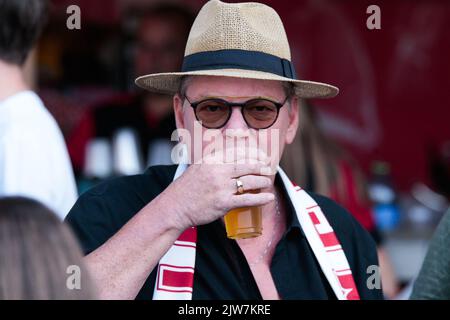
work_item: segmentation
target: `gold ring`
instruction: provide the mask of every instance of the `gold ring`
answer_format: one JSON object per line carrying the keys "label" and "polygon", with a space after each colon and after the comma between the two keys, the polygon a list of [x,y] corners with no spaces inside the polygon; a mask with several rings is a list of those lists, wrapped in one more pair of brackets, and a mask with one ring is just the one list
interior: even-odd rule
{"label": "gold ring", "polygon": [[236,183],[237,191],[238,194],[242,194],[244,193],[244,189],[242,181],[238,179],[236,179]]}

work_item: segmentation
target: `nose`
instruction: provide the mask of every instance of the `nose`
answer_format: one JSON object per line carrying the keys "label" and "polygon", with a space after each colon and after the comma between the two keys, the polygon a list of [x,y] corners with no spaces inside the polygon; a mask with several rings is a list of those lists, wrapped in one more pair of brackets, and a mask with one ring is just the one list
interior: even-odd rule
{"label": "nose", "polygon": [[231,109],[232,111],[229,120],[225,126],[224,129],[241,129],[245,130],[249,129],[243,117],[240,107],[236,107],[234,105]]}

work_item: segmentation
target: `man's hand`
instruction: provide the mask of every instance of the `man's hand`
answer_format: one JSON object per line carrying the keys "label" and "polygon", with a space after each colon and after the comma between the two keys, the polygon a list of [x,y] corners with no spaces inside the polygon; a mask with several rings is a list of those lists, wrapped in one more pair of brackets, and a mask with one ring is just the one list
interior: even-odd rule
{"label": "man's hand", "polygon": [[[269,161],[265,155],[259,151],[257,159],[245,159],[245,154],[239,151],[229,162],[224,161],[225,154],[231,150],[224,150],[220,155],[206,156],[200,164],[191,164],[183,175],[171,184],[164,192],[164,197],[167,201],[167,205],[172,207],[171,212],[176,213],[172,220],[177,229],[184,230],[190,227],[209,223],[223,216],[230,210],[235,208],[264,205],[274,200],[274,195],[268,192],[246,193],[250,190],[259,190],[269,188],[272,184],[272,180],[268,175],[272,172],[267,165]],[[245,194],[237,194],[236,178],[240,180],[243,184]]]}

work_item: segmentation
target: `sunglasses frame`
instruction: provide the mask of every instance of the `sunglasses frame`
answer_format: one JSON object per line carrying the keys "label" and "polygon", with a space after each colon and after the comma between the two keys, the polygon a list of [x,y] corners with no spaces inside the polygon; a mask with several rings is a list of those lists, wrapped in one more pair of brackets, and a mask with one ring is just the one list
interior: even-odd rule
{"label": "sunglasses frame", "polygon": [[[186,95],[184,97],[186,100],[194,110],[194,113],[197,120],[202,123],[202,126],[208,129],[219,129],[224,127],[228,122],[231,116],[232,112],[232,107],[240,107],[242,116],[244,120],[248,127],[256,130],[260,130],[269,128],[274,125],[278,118],[280,109],[284,106],[289,98],[288,95],[282,103],[274,101],[269,99],[263,98],[254,98],[240,103],[234,102],[230,102],[220,98],[208,98],[193,102],[190,102]],[[273,122],[269,126],[261,128],[255,128],[250,125],[247,120],[244,114],[244,107],[250,103],[256,101],[261,101],[261,100],[270,102],[275,105],[277,110],[277,114]],[[228,116],[226,120],[222,126],[218,127],[209,127],[203,124],[203,121],[199,119],[197,113],[197,109],[198,105],[206,101],[211,101],[220,102],[224,104],[230,111],[228,112]]]}

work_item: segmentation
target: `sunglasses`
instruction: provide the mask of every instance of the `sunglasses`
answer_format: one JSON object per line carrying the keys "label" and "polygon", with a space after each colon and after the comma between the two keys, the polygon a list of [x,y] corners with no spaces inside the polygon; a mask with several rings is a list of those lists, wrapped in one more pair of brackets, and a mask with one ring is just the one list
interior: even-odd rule
{"label": "sunglasses", "polygon": [[230,119],[232,111],[232,107],[240,107],[243,118],[249,128],[258,129],[265,129],[271,127],[277,120],[280,108],[284,106],[289,97],[288,97],[281,103],[262,98],[252,99],[242,103],[230,102],[217,98],[211,98],[202,100],[195,102],[190,102],[186,95],[185,98],[194,110],[197,121],[201,122],[203,127],[210,129],[218,129],[223,127]]}

